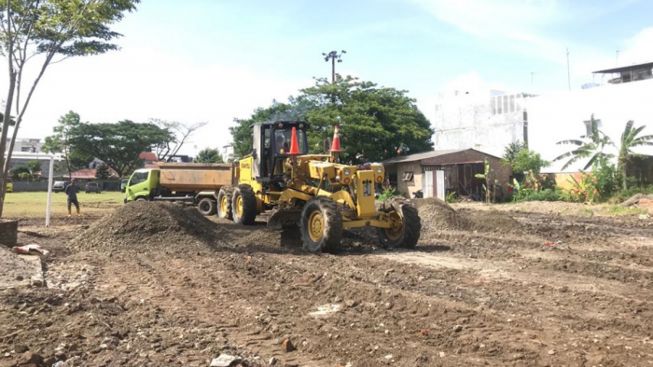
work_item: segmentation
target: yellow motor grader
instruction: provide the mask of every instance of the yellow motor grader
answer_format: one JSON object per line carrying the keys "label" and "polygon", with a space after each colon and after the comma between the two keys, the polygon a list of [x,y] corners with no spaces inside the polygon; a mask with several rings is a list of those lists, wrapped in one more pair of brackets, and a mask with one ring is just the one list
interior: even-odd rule
{"label": "yellow motor grader", "polygon": [[253,125],[253,152],[240,160],[235,169],[234,186],[225,186],[220,189],[217,196],[218,215],[244,225],[254,224],[257,215],[269,211],[268,226],[287,226],[299,224],[304,249],[311,252],[333,249],[339,245],[343,230],[368,226],[377,228],[380,244],[387,248],[416,246],[420,235],[421,225],[417,210],[401,198],[393,198],[377,205],[375,201],[377,189],[384,181],[385,172],[382,164],[374,163],[358,166],[338,163],[341,143],[336,129],[330,154],[308,154],[307,123],[295,121],[278,121]]}

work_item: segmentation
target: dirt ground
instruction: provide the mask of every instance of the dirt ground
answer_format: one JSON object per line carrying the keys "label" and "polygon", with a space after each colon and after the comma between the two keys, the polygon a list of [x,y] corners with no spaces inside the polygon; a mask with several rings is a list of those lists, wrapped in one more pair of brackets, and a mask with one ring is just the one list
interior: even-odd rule
{"label": "dirt ground", "polygon": [[388,251],[378,248],[370,231],[348,232],[339,252],[316,255],[302,252],[297,231],[269,231],[263,223],[249,228],[216,219],[206,220],[191,209],[147,203],[132,203],[103,218],[61,219],[48,229],[27,221],[20,225],[19,242],[37,243],[52,251],[43,264],[45,287],[23,285],[0,288],[0,365],[73,366],[206,366],[220,354],[238,355],[245,366],[496,366],[653,366],[653,221],[647,216],[576,216],[584,210],[558,210],[555,203],[491,206],[464,204],[452,209],[438,202],[424,200],[417,203],[424,228],[417,249]]}

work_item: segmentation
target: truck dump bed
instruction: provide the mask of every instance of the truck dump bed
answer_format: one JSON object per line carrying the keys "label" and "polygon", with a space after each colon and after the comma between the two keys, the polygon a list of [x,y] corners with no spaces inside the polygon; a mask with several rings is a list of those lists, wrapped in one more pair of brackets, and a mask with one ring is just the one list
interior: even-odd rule
{"label": "truck dump bed", "polygon": [[223,186],[232,184],[233,170],[231,164],[215,164],[193,163],[159,163],[160,175],[160,185],[174,191],[187,191],[218,190]]}

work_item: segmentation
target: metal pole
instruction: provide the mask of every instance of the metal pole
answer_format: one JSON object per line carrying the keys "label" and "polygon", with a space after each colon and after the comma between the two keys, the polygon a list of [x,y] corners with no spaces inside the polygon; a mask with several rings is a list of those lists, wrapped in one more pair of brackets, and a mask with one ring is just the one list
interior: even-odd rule
{"label": "metal pole", "polygon": [[49,168],[48,185],[46,208],[45,225],[47,228],[50,224],[51,206],[51,199],[53,182],[54,170],[54,156],[50,156]]}
{"label": "metal pole", "polygon": [[331,58],[332,64],[332,84],[336,83],[335,82],[335,57],[333,57]]}

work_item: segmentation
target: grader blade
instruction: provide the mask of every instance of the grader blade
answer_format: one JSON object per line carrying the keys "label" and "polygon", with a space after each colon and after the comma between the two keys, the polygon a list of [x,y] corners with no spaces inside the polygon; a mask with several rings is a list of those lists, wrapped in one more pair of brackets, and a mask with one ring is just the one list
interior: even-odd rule
{"label": "grader blade", "polygon": [[286,227],[298,226],[302,212],[302,208],[293,208],[291,209],[275,209],[271,211],[268,220],[267,225],[272,228],[279,229]]}

